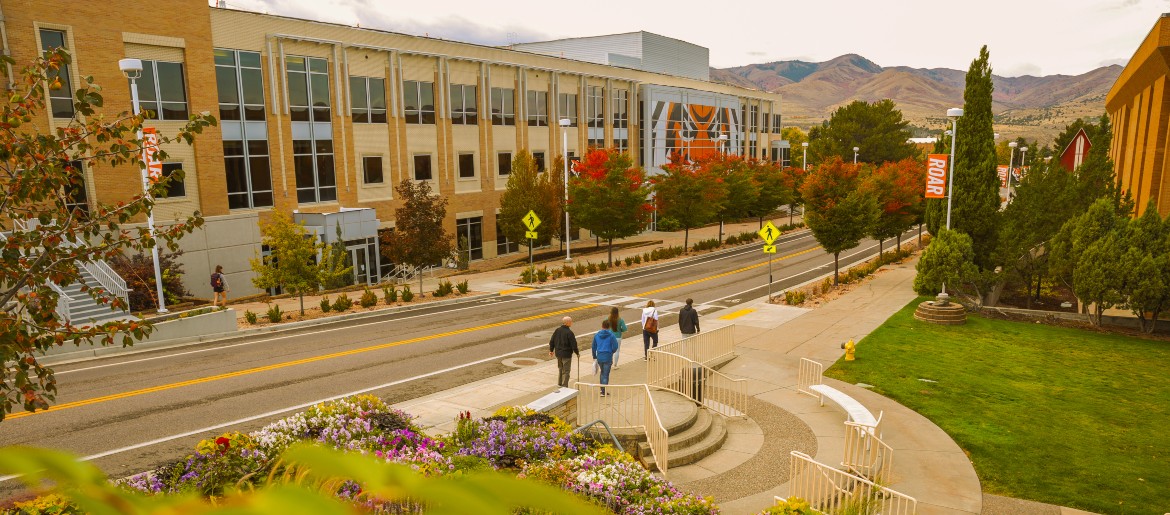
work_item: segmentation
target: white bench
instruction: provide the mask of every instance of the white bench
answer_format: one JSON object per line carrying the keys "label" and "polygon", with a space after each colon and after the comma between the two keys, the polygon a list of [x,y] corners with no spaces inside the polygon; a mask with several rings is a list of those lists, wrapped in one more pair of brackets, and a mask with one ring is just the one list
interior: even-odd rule
{"label": "white bench", "polygon": [[801,358],[798,374],[798,392],[807,394],[818,398],[821,406],[824,406],[824,401],[827,397],[845,411],[850,421],[868,427],[867,432],[873,435],[881,419],[881,414],[875,418],[869,410],[850,396],[832,387],[822,383],[823,364],[806,358]]}

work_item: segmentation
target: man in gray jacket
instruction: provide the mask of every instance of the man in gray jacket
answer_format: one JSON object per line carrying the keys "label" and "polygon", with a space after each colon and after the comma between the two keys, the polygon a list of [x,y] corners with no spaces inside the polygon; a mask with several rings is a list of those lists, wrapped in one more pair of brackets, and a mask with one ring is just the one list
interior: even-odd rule
{"label": "man in gray jacket", "polygon": [[680,330],[684,337],[692,336],[700,332],[699,315],[697,311],[692,307],[693,299],[688,298],[686,301],[686,306],[679,312],[678,319]]}
{"label": "man in gray jacket", "polygon": [[571,330],[572,318],[567,316],[562,319],[562,325],[555,330],[550,339],[549,345],[550,355],[557,358],[559,374],[558,385],[565,388],[569,386],[570,373],[572,358],[575,353],[579,357],[579,350],[575,335]]}

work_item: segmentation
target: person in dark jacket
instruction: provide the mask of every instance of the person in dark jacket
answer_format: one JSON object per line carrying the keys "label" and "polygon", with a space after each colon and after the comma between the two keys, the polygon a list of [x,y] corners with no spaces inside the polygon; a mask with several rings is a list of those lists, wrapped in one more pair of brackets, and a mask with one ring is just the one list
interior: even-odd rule
{"label": "person in dark jacket", "polygon": [[600,373],[601,395],[606,396],[604,385],[608,385],[611,368],[613,364],[613,357],[615,352],[618,348],[618,342],[616,336],[611,330],[610,321],[608,319],[602,321],[602,329],[596,333],[593,339],[591,347],[592,354],[597,363],[600,368]]}
{"label": "person in dark jacket", "polygon": [[569,387],[570,369],[574,353],[579,357],[579,350],[575,335],[571,330],[572,318],[567,316],[562,319],[562,325],[555,330],[550,339],[549,345],[550,357],[554,356],[557,358],[559,374],[558,385],[565,388]]}
{"label": "person in dark jacket", "polygon": [[680,330],[684,337],[691,336],[700,332],[699,315],[697,311],[692,307],[693,299],[687,298],[686,305],[679,313],[678,321]]}

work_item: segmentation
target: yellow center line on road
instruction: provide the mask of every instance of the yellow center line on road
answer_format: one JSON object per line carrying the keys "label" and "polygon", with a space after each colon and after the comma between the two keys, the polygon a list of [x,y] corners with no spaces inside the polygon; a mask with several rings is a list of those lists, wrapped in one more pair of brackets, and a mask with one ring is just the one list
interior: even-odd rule
{"label": "yellow center line on road", "polygon": [[595,303],[504,321],[382,344],[274,364],[146,388],[55,405],[46,410],[31,412],[22,412],[9,414],[4,419],[16,419],[48,412],[53,412],[169,390],[284,368],[395,347],[444,337],[457,335],[565,314],[595,307]]}
{"label": "yellow center line on road", "polygon": [[[635,296],[642,297],[706,281],[724,277],[765,266],[769,263],[767,261],[751,265],[734,270],[690,281],[650,291],[635,294]],[[773,261],[780,261],[798,256],[821,249],[821,245],[806,250],[786,255],[781,257],[773,258]]]}

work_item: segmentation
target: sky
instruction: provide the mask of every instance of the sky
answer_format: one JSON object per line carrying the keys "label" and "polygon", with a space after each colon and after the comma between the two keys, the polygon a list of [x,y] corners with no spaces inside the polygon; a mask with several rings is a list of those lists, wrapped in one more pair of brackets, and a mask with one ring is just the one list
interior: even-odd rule
{"label": "sky", "polygon": [[[443,0],[438,2],[393,0],[226,0],[227,7],[488,45],[497,45],[644,30],[709,47],[711,66],[722,68],[782,60],[822,62],[847,53],[859,54],[882,66],[966,69],[984,44],[988,45],[994,74],[1003,76],[1079,75],[1105,65],[1126,63],[1162,13],[1170,12],[1170,0],[739,0],[728,1],[660,0],[571,2],[542,0]],[[588,7],[569,14],[570,8]]]}

